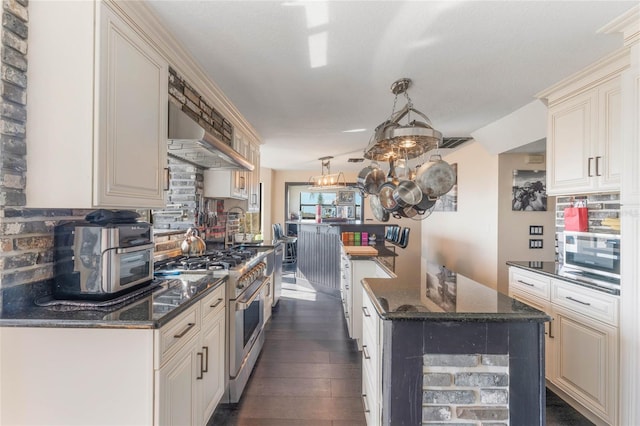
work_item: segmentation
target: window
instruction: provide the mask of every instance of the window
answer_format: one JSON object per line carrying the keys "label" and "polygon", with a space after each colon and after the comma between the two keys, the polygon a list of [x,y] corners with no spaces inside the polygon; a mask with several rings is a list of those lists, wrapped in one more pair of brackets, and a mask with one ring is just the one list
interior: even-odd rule
{"label": "window", "polygon": [[337,192],[308,192],[304,191],[300,193],[300,211],[302,215],[302,219],[315,219],[317,205],[321,204],[321,213],[322,217],[345,217],[349,219],[362,220],[361,212],[362,202],[362,197],[359,192],[355,192],[354,203],[352,204],[342,205],[337,202]]}

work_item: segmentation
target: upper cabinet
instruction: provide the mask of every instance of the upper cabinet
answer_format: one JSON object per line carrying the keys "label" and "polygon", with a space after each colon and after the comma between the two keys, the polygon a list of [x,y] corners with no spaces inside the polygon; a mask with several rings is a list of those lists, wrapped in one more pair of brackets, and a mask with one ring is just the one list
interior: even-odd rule
{"label": "upper cabinet", "polygon": [[242,200],[247,200],[247,209],[250,213],[260,210],[259,191],[259,182],[260,158],[259,145],[246,136],[236,127],[234,134],[233,148],[250,162],[254,167],[253,171],[240,170],[210,169],[204,171],[204,193],[205,197],[214,198],[230,198]]}
{"label": "upper cabinet", "polygon": [[27,134],[29,150],[27,156],[27,206],[41,208],[147,208],[164,206],[167,159],[168,63],[139,29],[130,24],[106,2],[34,2],[30,4],[29,65],[29,88]]}
{"label": "upper cabinet", "polygon": [[549,113],[547,147],[547,191],[549,195],[559,195],[620,190],[622,158],[621,147],[622,104],[620,75],[629,63],[628,55],[623,50],[584,71],[558,84],[539,96],[548,99]]}

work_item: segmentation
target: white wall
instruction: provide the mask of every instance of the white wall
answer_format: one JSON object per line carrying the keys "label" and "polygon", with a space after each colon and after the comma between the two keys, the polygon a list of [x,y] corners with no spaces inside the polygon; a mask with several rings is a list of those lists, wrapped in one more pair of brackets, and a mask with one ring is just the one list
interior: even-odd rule
{"label": "white wall", "polygon": [[273,196],[272,192],[273,184],[272,185],[273,177],[273,169],[261,167],[260,170],[260,181],[262,184],[262,194],[261,217],[261,225],[264,241],[271,241],[273,237],[271,224],[273,223],[272,216],[272,204],[271,200]]}
{"label": "white wall", "polygon": [[443,265],[470,278],[493,288],[497,288],[497,264],[498,260],[497,239],[498,209],[498,155],[489,154],[482,145],[473,141],[445,157],[445,161],[458,164],[458,212],[435,212],[428,218],[422,222],[422,267],[426,261]]}
{"label": "white wall", "polygon": [[[535,164],[526,164],[528,154],[500,154],[499,159],[499,182],[498,187],[499,201],[497,242],[498,246],[498,272],[498,290],[508,295],[508,269],[505,261],[554,261],[555,253],[555,197],[548,197],[547,211],[512,211],[512,198],[513,170],[545,170],[546,162]],[[538,225],[543,226],[543,236],[529,236],[529,225]],[[543,239],[543,249],[529,249],[529,238]]]}

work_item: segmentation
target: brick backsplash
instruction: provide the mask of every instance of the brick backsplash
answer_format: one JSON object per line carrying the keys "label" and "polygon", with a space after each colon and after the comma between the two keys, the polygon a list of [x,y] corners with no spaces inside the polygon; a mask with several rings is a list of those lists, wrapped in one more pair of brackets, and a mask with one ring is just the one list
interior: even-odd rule
{"label": "brick backsplash", "polygon": [[469,354],[462,355],[454,354],[424,354],[423,362],[422,425],[458,425],[477,426],[494,425],[509,426],[509,355]]}

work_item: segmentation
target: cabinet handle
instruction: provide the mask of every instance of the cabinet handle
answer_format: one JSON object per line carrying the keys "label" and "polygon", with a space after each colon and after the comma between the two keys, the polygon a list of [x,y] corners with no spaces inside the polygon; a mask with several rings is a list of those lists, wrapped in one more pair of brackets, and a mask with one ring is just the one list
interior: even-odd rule
{"label": "cabinet handle", "polygon": [[553,321],[553,317],[549,323],[549,338],[555,338],[555,337],[552,333],[552,326],[554,319]]}
{"label": "cabinet handle", "polygon": [[170,189],[170,170],[167,166],[165,169],[164,167],[164,184],[165,182],[164,190],[167,191]]}
{"label": "cabinet handle", "polygon": [[566,296],[566,299],[573,301],[586,306],[590,306],[592,304],[590,303],[581,301],[570,296]]}
{"label": "cabinet handle", "polygon": [[202,370],[204,373],[208,372],[208,346],[203,346],[204,357],[205,363],[204,369]]}
{"label": "cabinet handle", "polygon": [[362,350],[363,348],[363,355],[366,360],[367,360],[371,359],[370,354],[369,356],[367,345],[363,345]]}
{"label": "cabinet handle", "polygon": [[240,176],[239,180],[240,186],[239,184],[239,189],[244,190],[245,190],[245,180],[244,176]]}
{"label": "cabinet handle", "polygon": [[593,177],[592,173],[591,172],[591,168],[593,157],[589,157],[588,160],[588,177]]}
{"label": "cabinet handle", "polygon": [[252,203],[253,205],[257,205],[257,194],[252,194]]}
{"label": "cabinet handle", "polygon": [[366,394],[362,394],[362,395],[364,410],[365,413],[369,413],[370,411],[370,410],[367,403],[367,396]]}
{"label": "cabinet handle", "polygon": [[347,285],[345,285],[345,289],[348,290],[349,290],[349,286]]}
{"label": "cabinet handle", "polygon": [[188,323],[187,327],[180,333],[175,335],[174,334],[174,338],[180,338],[184,336],[189,330],[195,326],[195,323]]}
{"label": "cabinet handle", "polygon": [[366,306],[363,306],[362,309],[365,317],[369,317],[372,315],[370,315]]}
{"label": "cabinet handle", "polygon": [[531,287],[535,287],[535,285],[529,283],[521,280],[517,280],[517,282],[524,284]]}
{"label": "cabinet handle", "polygon": [[223,300],[222,298],[218,298],[218,299],[214,304],[210,305],[210,308],[215,308],[220,305],[220,304]]}
{"label": "cabinet handle", "polygon": [[595,158],[595,162],[596,176],[601,176],[599,169],[600,159],[603,157],[599,156],[596,156]]}
{"label": "cabinet handle", "polygon": [[196,379],[199,380],[203,379],[203,372],[204,374],[203,367],[203,354],[202,352],[198,352],[197,354],[200,358],[200,372]]}

